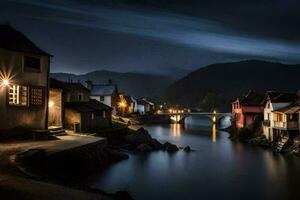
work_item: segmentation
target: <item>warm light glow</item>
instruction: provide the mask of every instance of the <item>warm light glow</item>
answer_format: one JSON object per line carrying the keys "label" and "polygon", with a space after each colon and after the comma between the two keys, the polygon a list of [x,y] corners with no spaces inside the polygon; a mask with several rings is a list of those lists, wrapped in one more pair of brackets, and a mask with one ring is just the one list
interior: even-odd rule
{"label": "warm light glow", "polygon": [[51,108],[54,106],[54,102],[53,101],[49,101],[48,106],[49,104],[50,109]]}
{"label": "warm light glow", "polygon": [[122,101],[120,102],[119,102],[118,106],[122,108],[125,108],[126,107],[126,103]]}
{"label": "warm light glow", "polygon": [[217,133],[216,128],[216,124],[213,124],[212,129],[212,142],[215,143],[216,143],[216,139],[217,141],[216,136],[216,131]]}
{"label": "warm light glow", "polygon": [[7,79],[3,79],[3,81],[2,82],[4,86],[8,86],[9,84],[9,80]]}

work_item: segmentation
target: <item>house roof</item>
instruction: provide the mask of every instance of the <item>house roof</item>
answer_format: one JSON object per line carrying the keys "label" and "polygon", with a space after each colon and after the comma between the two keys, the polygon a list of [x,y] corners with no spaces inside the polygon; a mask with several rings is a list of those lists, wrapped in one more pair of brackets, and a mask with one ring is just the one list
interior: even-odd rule
{"label": "house roof", "polygon": [[131,96],[125,95],[124,97],[125,99],[128,104],[133,103],[135,102],[133,101]]}
{"label": "house roof", "polygon": [[264,102],[265,98],[265,94],[260,92],[250,91],[249,90],[248,94],[247,94],[243,96],[239,97],[240,104],[246,106],[262,106]]}
{"label": "house roof", "polygon": [[50,78],[50,88],[61,89],[69,91],[72,90],[85,90],[89,92],[90,92],[85,86],[80,83],[76,82],[72,83],[74,82],[66,82],[60,81],[56,79],[52,78]]}
{"label": "house roof", "polygon": [[108,85],[92,85],[91,94],[91,95],[96,96],[109,96],[113,94],[116,90],[116,85],[110,84]]}
{"label": "house roof", "polygon": [[28,53],[29,53],[50,56],[52,56],[38,47],[22,33],[16,30],[10,26],[8,25],[0,25],[0,39],[1,37],[0,44],[0,48],[1,48],[13,51]]}
{"label": "house roof", "polygon": [[95,112],[101,112],[105,110],[112,110],[112,108],[96,100],[92,99],[91,98],[89,102],[65,102],[64,104],[65,108],[69,108],[70,109],[75,110],[82,113]]}
{"label": "house roof", "polygon": [[298,95],[295,91],[295,93],[288,93],[276,92],[270,91],[272,92],[267,92],[268,99],[271,100],[272,103],[286,103],[296,101],[300,98],[299,97]]}
{"label": "house roof", "polygon": [[291,105],[280,109],[274,110],[277,112],[281,112],[287,114],[289,114],[300,113],[300,106],[297,104],[293,104]]}
{"label": "house roof", "polygon": [[153,103],[143,98],[139,98],[141,99],[137,99],[137,104],[144,105],[150,104],[148,105],[155,105]]}

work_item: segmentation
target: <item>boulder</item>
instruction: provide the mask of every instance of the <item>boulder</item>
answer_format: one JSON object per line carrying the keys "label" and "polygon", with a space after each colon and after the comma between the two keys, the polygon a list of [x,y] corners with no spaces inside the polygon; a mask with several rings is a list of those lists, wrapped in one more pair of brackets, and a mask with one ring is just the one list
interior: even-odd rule
{"label": "boulder", "polygon": [[158,150],[163,148],[163,146],[158,140],[154,139],[152,139],[150,143],[150,145],[153,149]]}
{"label": "boulder", "polygon": [[152,138],[148,132],[148,131],[143,128],[141,128],[139,129],[132,134],[125,136],[125,138],[124,138],[127,143],[136,144],[136,145],[144,143],[150,143],[152,140]]}
{"label": "boulder", "polygon": [[136,151],[147,152],[151,151],[153,149],[147,144],[140,144],[136,149]]}
{"label": "boulder", "polygon": [[187,152],[190,152],[191,150],[190,146],[186,146],[183,150]]}
{"label": "boulder", "polygon": [[165,150],[171,153],[171,152],[175,152],[179,150],[179,148],[175,145],[168,142],[166,142],[166,144],[165,142],[163,146],[164,150]]}

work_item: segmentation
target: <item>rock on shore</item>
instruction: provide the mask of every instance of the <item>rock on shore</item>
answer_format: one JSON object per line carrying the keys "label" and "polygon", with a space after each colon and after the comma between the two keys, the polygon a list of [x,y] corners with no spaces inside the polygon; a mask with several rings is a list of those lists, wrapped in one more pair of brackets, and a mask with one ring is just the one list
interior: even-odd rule
{"label": "rock on shore", "polygon": [[165,150],[169,152],[175,152],[179,150],[179,148],[175,145],[168,142],[164,144],[162,144],[157,140],[151,137],[151,136],[148,132],[148,131],[143,128],[139,128],[139,129],[135,131],[135,132],[125,136],[124,139],[124,143],[127,143],[122,147],[128,150],[133,150],[139,152],[147,152],[155,150]]}

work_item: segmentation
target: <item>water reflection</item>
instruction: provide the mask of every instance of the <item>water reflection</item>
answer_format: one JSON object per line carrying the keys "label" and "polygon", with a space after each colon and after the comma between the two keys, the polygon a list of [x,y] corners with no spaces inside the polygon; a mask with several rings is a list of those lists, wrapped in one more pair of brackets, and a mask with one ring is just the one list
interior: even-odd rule
{"label": "water reflection", "polygon": [[181,135],[182,128],[181,124],[175,123],[176,124],[171,124],[171,129],[170,127],[171,135],[174,137],[180,137]]}
{"label": "water reflection", "polygon": [[215,143],[216,143],[216,131],[217,133],[216,128],[216,124],[213,124],[212,127],[212,142]]}

